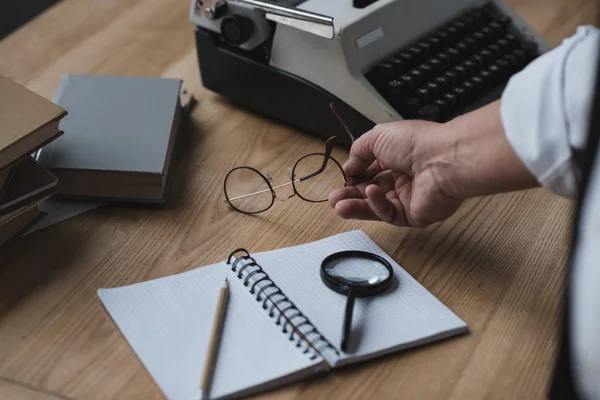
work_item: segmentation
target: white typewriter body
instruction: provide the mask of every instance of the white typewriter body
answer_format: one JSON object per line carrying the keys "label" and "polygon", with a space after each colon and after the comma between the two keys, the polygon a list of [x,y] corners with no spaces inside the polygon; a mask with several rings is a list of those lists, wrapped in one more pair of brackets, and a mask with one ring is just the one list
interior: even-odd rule
{"label": "white typewriter body", "polygon": [[[254,24],[251,34],[244,43],[237,46],[240,50],[252,50],[269,42],[268,65],[274,69],[294,76],[311,83],[338,98],[374,123],[381,123],[405,118],[366,77],[366,73],[378,63],[448,22],[467,9],[492,3],[506,16],[510,18],[510,25],[530,41],[537,44],[539,54],[546,52],[550,47],[526,22],[501,0],[377,0],[363,8],[355,8],[352,0],[282,0],[272,8],[256,6],[254,0],[230,0],[226,2],[226,11],[217,18],[207,18],[206,7],[216,4],[214,0],[191,0],[190,19],[196,26],[222,34],[222,18],[229,13],[241,14],[252,20]],[[283,11],[279,9],[281,1],[288,3],[300,3],[292,7],[282,6]],[[287,15],[288,8],[297,11],[301,15]],[[271,28],[274,21],[277,29]]]}

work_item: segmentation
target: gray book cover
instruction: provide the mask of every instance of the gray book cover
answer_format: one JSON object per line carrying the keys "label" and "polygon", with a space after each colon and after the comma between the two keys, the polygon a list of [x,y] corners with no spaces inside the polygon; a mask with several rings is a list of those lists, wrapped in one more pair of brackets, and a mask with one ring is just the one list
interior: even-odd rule
{"label": "gray book cover", "polygon": [[178,79],[143,77],[80,75],[65,75],[61,79],[53,101],[68,111],[68,115],[61,121],[60,128],[65,132],[62,136],[48,145],[39,153],[38,160],[40,164],[49,169],[58,169],[135,172],[155,174],[162,174],[165,170],[176,111],[179,104],[179,96],[182,82]]}

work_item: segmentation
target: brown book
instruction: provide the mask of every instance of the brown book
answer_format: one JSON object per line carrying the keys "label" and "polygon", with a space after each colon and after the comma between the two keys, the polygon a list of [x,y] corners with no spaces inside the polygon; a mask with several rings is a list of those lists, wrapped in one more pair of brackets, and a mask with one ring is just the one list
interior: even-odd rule
{"label": "brown book", "polygon": [[0,170],[12,164],[24,156],[34,152],[61,135],[59,128],[59,121],[68,114],[65,109],[0,74]]}
{"label": "brown book", "polygon": [[46,198],[55,193],[57,183],[58,179],[42,167],[31,157],[27,157],[15,165],[13,175],[4,192],[4,196],[0,200],[0,214],[5,214]]}
{"label": "brown book", "polygon": [[41,213],[37,203],[24,208],[14,212],[0,222],[0,246],[1,246],[17,235],[26,228],[39,217]]}
{"label": "brown book", "polygon": [[8,183],[11,177],[11,176],[13,169],[12,167],[7,167],[5,168],[0,170],[0,203],[2,200],[3,194]]}

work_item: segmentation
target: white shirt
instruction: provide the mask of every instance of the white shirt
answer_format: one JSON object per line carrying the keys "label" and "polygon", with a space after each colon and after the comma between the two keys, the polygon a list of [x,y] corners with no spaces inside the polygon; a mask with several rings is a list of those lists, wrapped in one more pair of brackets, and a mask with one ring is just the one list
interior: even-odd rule
{"label": "white shirt", "polygon": [[[527,167],[544,187],[558,195],[575,198],[577,194],[577,170],[574,164],[571,147],[580,150],[585,148],[595,91],[596,71],[600,46],[600,30],[590,26],[581,26],[574,35],[564,40],[562,44],[533,62],[510,80],[501,100],[501,117],[509,142]],[[572,338],[571,349],[574,361],[573,367],[575,384],[583,399],[600,399],[600,154],[590,178],[588,193],[582,212],[579,246],[575,250],[573,269],[573,285],[570,289],[571,301],[570,318]]]}

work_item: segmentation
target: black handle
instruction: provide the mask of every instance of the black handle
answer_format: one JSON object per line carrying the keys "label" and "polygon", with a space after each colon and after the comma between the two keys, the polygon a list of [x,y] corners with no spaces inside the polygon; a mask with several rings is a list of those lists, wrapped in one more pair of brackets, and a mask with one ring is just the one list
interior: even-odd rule
{"label": "black handle", "polygon": [[341,344],[341,348],[343,352],[346,352],[350,338],[350,334],[352,326],[352,320],[355,297],[353,290],[351,289],[348,294],[348,297],[346,305],[344,321],[343,334]]}

